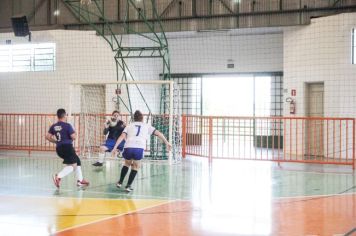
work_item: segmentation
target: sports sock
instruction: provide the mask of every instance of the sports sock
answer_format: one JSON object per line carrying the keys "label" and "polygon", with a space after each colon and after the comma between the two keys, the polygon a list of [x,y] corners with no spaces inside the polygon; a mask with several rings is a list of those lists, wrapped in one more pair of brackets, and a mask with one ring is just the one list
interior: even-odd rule
{"label": "sports sock", "polygon": [[103,163],[105,158],[105,153],[99,153],[98,163],[99,161],[99,163]]}
{"label": "sports sock", "polygon": [[134,180],[137,173],[137,170],[131,170],[129,177],[129,179],[127,185],[127,186],[131,186],[131,185]]}
{"label": "sports sock", "polygon": [[123,166],[121,170],[120,178],[119,183],[122,183],[123,182],[125,177],[127,173],[129,168],[127,166]]}
{"label": "sports sock", "polygon": [[58,178],[62,178],[69,174],[74,170],[73,166],[65,166],[58,174],[57,176]]}
{"label": "sports sock", "polygon": [[78,180],[81,182],[83,180],[82,169],[81,171],[81,166],[77,166],[76,170],[75,171],[77,179]]}

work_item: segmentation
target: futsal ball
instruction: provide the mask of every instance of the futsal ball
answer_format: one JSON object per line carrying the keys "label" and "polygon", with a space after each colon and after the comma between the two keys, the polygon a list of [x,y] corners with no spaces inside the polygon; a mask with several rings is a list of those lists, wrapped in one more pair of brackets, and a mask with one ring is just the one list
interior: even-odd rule
{"label": "futsal ball", "polygon": [[114,121],[110,120],[110,122],[109,126],[111,127],[115,127],[117,125],[117,121]]}

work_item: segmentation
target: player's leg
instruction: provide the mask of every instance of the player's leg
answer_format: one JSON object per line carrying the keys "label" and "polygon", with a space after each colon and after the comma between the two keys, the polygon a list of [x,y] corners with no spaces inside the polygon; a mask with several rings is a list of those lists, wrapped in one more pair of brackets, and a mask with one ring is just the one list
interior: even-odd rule
{"label": "player's leg", "polygon": [[60,182],[62,178],[68,175],[72,172],[73,172],[74,168],[73,164],[77,164],[76,163],[71,157],[72,153],[71,147],[74,151],[74,149],[72,145],[64,145],[57,147],[56,150],[58,156],[63,159],[63,164],[67,165],[58,173],[53,176],[53,180],[56,187],[59,188],[60,186]]}
{"label": "player's leg", "polygon": [[73,172],[74,169],[72,165],[66,165],[60,172],[54,175],[53,176],[53,181],[56,187],[59,188],[60,188],[60,183],[62,178],[68,175],[72,172]]}
{"label": "player's leg", "polygon": [[137,149],[132,150],[133,152],[133,158],[132,165],[128,181],[125,189],[127,192],[131,192],[133,190],[131,186],[137,174],[138,170],[140,167],[140,162],[143,157],[143,149],[135,148]]}
{"label": "player's leg", "polygon": [[81,161],[79,157],[75,154],[76,164],[75,172],[76,174],[77,182],[77,186],[85,186],[89,185],[89,182],[83,178],[83,176],[81,166]]}
{"label": "player's leg", "polygon": [[119,188],[121,187],[124,180],[131,164],[132,163],[131,156],[130,148],[125,148],[123,152],[123,156],[125,160],[124,164],[121,170],[120,177],[119,182],[118,180],[117,187]]}
{"label": "player's leg", "polygon": [[104,145],[100,146],[100,150],[98,160],[97,162],[92,165],[94,166],[103,166],[104,161],[105,157],[105,153],[110,150],[110,149],[108,145],[108,141],[106,141],[106,143]]}
{"label": "player's leg", "polygon": [[123,149],[124,151],[125,140],[123,140],[119,145],[117,148],[118,150],[118,156],[116,157],[121,158],[122,157]]}

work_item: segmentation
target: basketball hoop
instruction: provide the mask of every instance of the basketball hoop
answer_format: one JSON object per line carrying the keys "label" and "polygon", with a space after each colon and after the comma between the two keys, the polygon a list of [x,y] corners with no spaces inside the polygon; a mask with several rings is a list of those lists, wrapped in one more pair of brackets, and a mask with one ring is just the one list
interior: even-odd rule
{"label": "basketball hoop", "polygon": [[83,5],[90,5],[91,4],[91,0],[80,0],[80,4]]}
{"label": "basketball hoop", "polygon": [[118,103],[119,100],[118,97],[113,97],[112,100],[112,102],[117,103]]}

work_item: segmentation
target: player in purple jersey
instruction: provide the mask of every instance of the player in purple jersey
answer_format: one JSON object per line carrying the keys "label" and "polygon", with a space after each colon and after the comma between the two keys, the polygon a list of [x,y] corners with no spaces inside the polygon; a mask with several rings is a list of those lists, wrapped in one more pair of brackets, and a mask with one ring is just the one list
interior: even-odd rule
{"label": "player in purple jersey", "polygon": [[63,159],[63,164],[67,165],[57,174],[53,175],[53,180],[56,187],[59,188],[61,179],[69,174],[74,171],[75,171],[77,179],[77,186],[86,186],[90,183],[83,178],[81,167],[81,162],[75,151],[73,146],[73,142],[76,138],[76,134],[74,130],[70,124],[66,122],[67,118],[66,110],[62,109],[57,109],[57,115],[58,121],[52,125],[46,135],[46,139],[51,142],[56,144],[56,152],[59,157]]}

